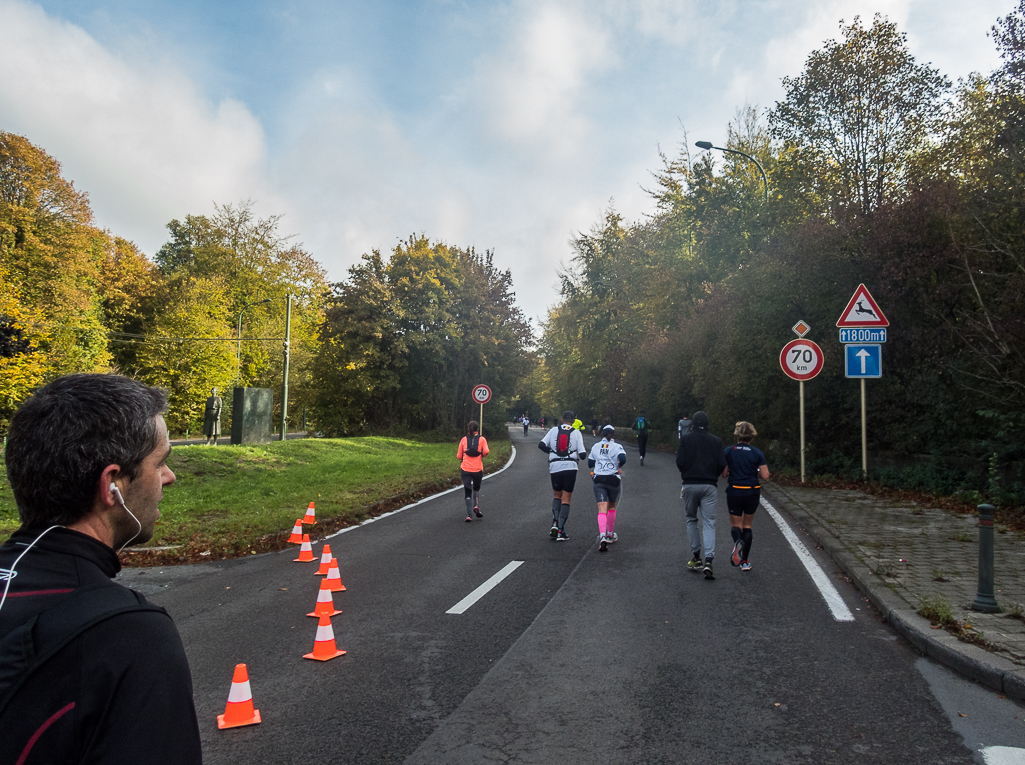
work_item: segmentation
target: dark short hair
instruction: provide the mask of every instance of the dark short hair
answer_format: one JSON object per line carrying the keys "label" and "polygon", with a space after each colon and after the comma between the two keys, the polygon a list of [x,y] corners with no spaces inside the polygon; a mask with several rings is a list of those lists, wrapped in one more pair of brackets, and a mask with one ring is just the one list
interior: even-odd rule
{"label": "dark short hair", "polygon": [[574,412],[568,410],[563,412],[562,419],[571,422],[575,419]]}
{"label": "dark short hair", "polygon": [[86,516],[91,508],[97,480],[108,465],[116,463],[131,480],[135,478],[144,459],[157,447],[155,417],[167,410],[166,392],[122,376],[110,374],[75,374],[59,378],[39,389],[23,403],[11,420],[5,452],[7,476],[14,494],[22,524],[27,527],[56,524],[69,525]]}

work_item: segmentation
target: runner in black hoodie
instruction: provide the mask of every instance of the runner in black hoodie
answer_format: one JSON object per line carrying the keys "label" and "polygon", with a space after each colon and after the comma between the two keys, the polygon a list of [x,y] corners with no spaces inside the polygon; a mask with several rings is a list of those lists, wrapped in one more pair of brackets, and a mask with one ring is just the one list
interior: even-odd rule
{"label": "runner in black hoodie", "polygon": [[[687,530],[692,556],[687,565],[690,570],[703,572],[707,579],[714,579],[713,563],[715,552],[715,529],[718,479],[727,467],[720,438],[708,432],[709,418],[705,412],[699,411],[692,416],[693,430],[681,439],[676,459],[683,483],[683,495],[687,520]],[[698,514],[700,510],[702,529],[698,525]],[[704,544],[704,559],[702,562],[702,536]]]}

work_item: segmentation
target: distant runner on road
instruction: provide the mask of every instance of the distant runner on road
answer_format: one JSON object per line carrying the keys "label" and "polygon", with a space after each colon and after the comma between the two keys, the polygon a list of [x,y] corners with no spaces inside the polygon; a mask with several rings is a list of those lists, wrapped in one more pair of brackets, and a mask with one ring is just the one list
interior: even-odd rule
{"label": "distant runner on road", "polygon": [[651,429],[651,424],[647,419],[643,410],[640,415],[633,424],[632,429],[637,431],[638,447],[641,467],[643,466],[646,453],[646,447],[649,433]]}
{"label": "distant runner on road", "polygon": [[581,432],[573,427],[574,415],[573,411],[565,411],[562,417],[562,423],[550,430],[538,445],[538,448],[548,454],[550,475],[553,492],[552,512],[553,520],[549,535],[557,541],[566,541],[570,537],[564,532],[570,509],[570,502],[577,475],[577,462],[587,456]]}
{"label": "distant runner on road", "polygon": [[[678,445],[681,440],[682,442],[683,437],[691,432],[693,428],[693,425],[691,420],[685,413],[678,422]],[[682,499],[684,495],[683,489],[681,484],[680,498]]]}
{"label": "distant runner on road", "polygon": [[740,567],[742,571],[750,571],[749,555],[752,542],[752,522],[760,501],[760,481],[768,479],[769,474],[764,453],[749,444],[758,433],[751,423],[743,421],[736,423],[734,434],[740,440],[723,451],[727,465],[726,474],[729,479],[726,491],[727,505],[730,516],[731,530],[734,546],[731,556],[731,565]]}
{"label": "distant runner on road", "polygon": [[457,449],[457,457],[461,462],[460,473],[464,489],[464,495],[466,507],[466,522],[472,522],[471,509],[478,519],[484,517],[479,508],[479,493],[483,476],[483,458],[489,454],[489,448],[486,440],[478,431],[479,426],[477,422],[471,420],[467,426],[467,435],[462,438]]}
{"label": "distant runner on road", "polygon": [[627,460],[625,451],[621,445],[613,440],[615,431],[612,425],[606,425],[602,431],[602,440],[592,446],[588,459],[598,511],[597,519],[599,532],[599,552],[607,552],[607,544],[618,540],[618,536],[615,532],[616,507],[621,491],[621,470]]}
{"label": "distant runner on road", "polygon": [[592,437],[597,437],[598,430],[599,426],[599,421],[597,417],[592,417],[591,424]]}
{"label": "distant runner on road", "polygon": [[525,415],[522,420],[524,432],[524,436],[527,436],[530,422],[529,417]]}

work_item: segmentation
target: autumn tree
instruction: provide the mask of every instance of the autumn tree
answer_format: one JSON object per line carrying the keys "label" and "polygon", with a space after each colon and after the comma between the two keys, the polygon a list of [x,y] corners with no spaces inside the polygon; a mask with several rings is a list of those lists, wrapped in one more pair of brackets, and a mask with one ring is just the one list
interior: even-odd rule
{"label": "autumn tree", "polygon": [[0,336],[6,337],[0,380],[0,420],[7,418],[15,405],[35,386],[62,373],[105,370],[110,360],[102,306],[97,294],[101,264],[111,237],[94,226],[87,196],[62,176],[60,163],[23,137],[0,131],[0,327]]}

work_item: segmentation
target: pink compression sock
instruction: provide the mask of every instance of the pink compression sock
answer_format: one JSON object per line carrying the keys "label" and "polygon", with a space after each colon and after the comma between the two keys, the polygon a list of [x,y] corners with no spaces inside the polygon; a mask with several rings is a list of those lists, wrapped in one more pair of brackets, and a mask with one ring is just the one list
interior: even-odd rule
{"label": "pink compression sock", "polygon": [[608,534],[612,534],[614,531],[616,515],[616,510],[610,508],[607,512],[607,516],[608,516],[606,525]]}
{"label": "pink compression sock", "polygon": [[606,534],[606,513],[598,513],[597,517],[599,532],[601,534]]}

